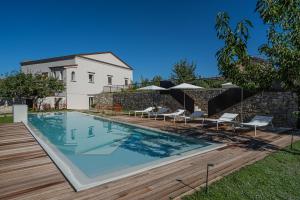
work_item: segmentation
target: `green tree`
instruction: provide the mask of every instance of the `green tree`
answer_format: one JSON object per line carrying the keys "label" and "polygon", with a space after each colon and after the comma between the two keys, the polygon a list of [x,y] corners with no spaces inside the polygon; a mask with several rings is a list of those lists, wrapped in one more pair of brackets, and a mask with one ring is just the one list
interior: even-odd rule
{"label": "green tree", "polygon": [[300,0],[258,0],[257,2],[256,9],[263,21],[268,27],[268,39],[267,43],[261,46],[260,51],[266,55],[269,59],[273,66],[278,69],[278,74],[284,88],[297,92],[298,96],[300,93]]}
{"label": "green tree", "polygon": [[227,13],[223,12],[217,14],[215,29],[216,28],[218,40],[219,39],[224,41],[224,45],[221,49],[217,51],[216,55],[218,63],[218,67],[221,74],[228,80],[244,88],[250,89],[261,90],[269,88],[274,80],[276,72],[274,68],[268,63],[259,61],[249,56],[247,50],[247,45],[249,37],[249,28],[253,27],[251,22],[246,19],[238,22],[234,29],[230,27],[230,19]]}
{"label": "green tree", "polygon": [[16,72],[15,71],[5,75],[0,84],[0,96],[3,97],[11,98],[15,102],[16,100],[21,101],[22,99],[31,97],[32,90],[34,90],[29,86],[32,85],[33,77],[31,74],[25,75],[27,74]]}
{"label": "green tree", "polygon": [[151,83],[149,79],[147,78],[143,78],[141,75],[140,82],[140,86],[143,87],[151,85]]}
{"label": "green tree", "polygon": [[163,79],[160,75],[157,75],[153,77],[151,81],[153,85],[159,86],[160,85],[160,81],[164,80]]}
{"label": "green tree", "polygon": [[192,62],[191,63],[186,60],[180,60],[180,61],[176,63],[173,67],[171,75],[171,79],[175,84],[179,84],[185,82],[193,82],[196,78],[197,77],[196,74],[195,69],[196,71],[196,64]]}
{"label": "green tree", "polygon": [[64,90],[64,86],[63,82],[51,77],[47,77],[42,75],[36,74],[38,75],[26,74],[17,72],[13,72],[5,76],[0,83],[0,97],[10,98],[14,100],[19,99],[17,100],[32,99],[35,105],[38,105],[39,109],[43,101],[47,96],[51,96]]}
{"label": "green tree", "polygon": [[38,110],[40,110],[40,108],[45,98],[49,96],[55,96],[57,92],[58,93],[62,92],[64,90],[64,86],[63,82],[55,78],[41,75],[35,75],[32,83],[34,83],[28,86],[32,89],[32,93],[31,93],[34,103],[38,106]]}
{"label": "green tree", "polygon": [[193,82],[193,84],[206,88],[220,88],[222,83],[229,82],[227,81],[226,80],[222,78],[218,79],[207,79],[199,77],[198,79]]}

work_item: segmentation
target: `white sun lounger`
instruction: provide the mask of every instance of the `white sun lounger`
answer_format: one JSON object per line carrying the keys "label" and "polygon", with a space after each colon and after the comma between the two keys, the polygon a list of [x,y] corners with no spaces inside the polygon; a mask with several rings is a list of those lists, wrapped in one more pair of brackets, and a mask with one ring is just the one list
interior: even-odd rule
{"label": "white sun lounger", "polygon": [[187,121],[188,120],[192,120],[197,118],[201,118],[202,116],[202,126],[204,122],[204,118],[205,112],[201,111],[195,111],[189,116],[179,116],[183,118],[184,118],[185,122],[186,125]]}
{"label": "white sun lounger", "polygon": [[256,137],[256,131],[257,127],[262,127],[266,126],[270,124],[271,124],[273,128],[273,126],[272,122],[273,118],[272,116],[263,116],[257,115],[249,122],[245,123],[241,123],[241,125],[250,126],[254,127],[254,133]]}
{"label": "white sun lounger", "polygon": [[219,124],[226,123],[233,123],[234,125],[235,121],[233,120],[235,120],[238,115],[239,114],[233,113],[225,113],[221,116],[219,117],[221,118],[215,119],[210,119],[210,121],[212,121],[216,122],[217,126],[217,131],[219,127]]}
{"label": "white sun lounger", "polygon": [[151,116],[154,116],[156,121],[157,117],[158,116],[160,116],[158,115],[164,114],[169,111],[169,108],[163,107],[158,107],[158,110],[155,112],[153,112],[153,111],[149,113],[151,118]]}
{"label": "white sun lounger", "polygon": [[159,115],[164,117],[164,122],[166,120],[166,116],[167,117],[173,118],[174,124],[175,122],[177,117],[178,117],[184,114],[185,110],[181,109],[179,109],[175,111],[176,112],[163,114]]}
{"label": "white sun lounger", "polygon": [[154,109],[154,107],[149,107],[143,110],[138,110],[134,111],[135,117],[137,113],[141,113],[142,114],[141,117],[142,118],[145,112],[146,114],[147,112],[149,118],[149,113],[153,111]]}

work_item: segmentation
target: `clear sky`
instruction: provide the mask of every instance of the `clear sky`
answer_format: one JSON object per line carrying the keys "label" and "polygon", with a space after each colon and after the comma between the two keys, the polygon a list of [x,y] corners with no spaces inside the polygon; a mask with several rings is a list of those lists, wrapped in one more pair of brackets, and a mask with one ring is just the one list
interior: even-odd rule
{"label": "clear sky", "polygon": [[218,48],[222,47],[222,42],[217,39],[214,27],[216,14],[220,11],[228,11],[234,23],[243,18],[248,18],[253,22],[254,28],[251,32],[251,38],[249,44],[249,52],[253,55],[258,55],[257,47],[265,42],[266,32],[258,14],[254,12],[256,0],[183,0],[179,1],[171,0],[124,0],[120,1],[108,0],[47,0],[25,1],[11,0],[1,2],[0,13],[0,74],[20,69],[20,61],[66,55],[70,54],[100,51],[112,51],[124,60],[134,68],[134,79],[139,80],[141,76],[150,78],[158,74],[168,79],[173,64],[177,61],[184,58],[197,63],[197,73],[203,76],[213,76],[218,75],[215,54]]}

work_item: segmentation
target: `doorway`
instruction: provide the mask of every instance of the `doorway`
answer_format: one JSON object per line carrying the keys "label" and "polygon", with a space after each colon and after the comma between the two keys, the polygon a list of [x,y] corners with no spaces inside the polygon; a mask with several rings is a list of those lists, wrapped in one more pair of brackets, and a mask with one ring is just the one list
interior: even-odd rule
{"label": "doorway", "polygon": [[94,97],[89,97],[89,108],[93,108],[94,106]]}

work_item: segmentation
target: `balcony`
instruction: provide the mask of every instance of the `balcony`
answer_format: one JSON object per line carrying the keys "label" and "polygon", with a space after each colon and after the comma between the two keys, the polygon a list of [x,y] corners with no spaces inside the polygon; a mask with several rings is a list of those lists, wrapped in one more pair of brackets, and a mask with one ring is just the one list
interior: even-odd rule
{"label": "balcony", "polygon": [[132,85],[108,85],[103,87],[103,92],[106,93],[120,92],[128,89],[132,88]]}

